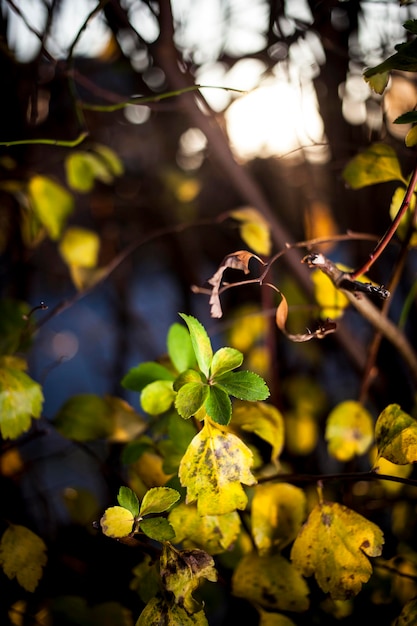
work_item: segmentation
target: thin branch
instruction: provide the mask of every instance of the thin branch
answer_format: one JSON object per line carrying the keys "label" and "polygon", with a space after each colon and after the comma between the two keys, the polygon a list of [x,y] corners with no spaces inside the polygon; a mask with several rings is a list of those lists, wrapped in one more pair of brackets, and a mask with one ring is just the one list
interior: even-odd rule
{"label": "thin branch", "polygon": [[76,46],[83,33],[86,29],[89,23],[104,7],[110,0],[101,0],[98,4],[88,15],[85,20],[74,39],[69,49],[67,59],[69,61],[72,59],[74,52]]}
{"label": "thin branch", "polygon": [[34,139],[27,139],[8,141],[0,141],[0,146],[5,146],[7,147],[19,145],[30,145],[38,144],[49,145],[72,148],[80,144],[85,140],[89,133],[86,131],[82,131],[75,140],[64,140],[44,138]]}

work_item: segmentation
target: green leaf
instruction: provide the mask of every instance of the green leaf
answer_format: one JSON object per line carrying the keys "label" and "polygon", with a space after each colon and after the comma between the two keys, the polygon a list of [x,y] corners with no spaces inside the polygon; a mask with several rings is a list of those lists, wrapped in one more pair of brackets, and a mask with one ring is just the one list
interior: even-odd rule
{"label": "green leaf", "polygon": [[198,549],[190,550],[177,550],[168,544],[164,544],[160,561],[160,571],[162,580],[166,589],[174,595],[175,602],[186,610],[190,614],[198,612],[201,608],[200,603],[195,600],[192,594],[198,587],[202,579],[206,579],[213,582],[217,581],[217,574],[212,557],[203,551]]}
{"label": "green leaf", "polygon": [[248,447],[235,435],[217,429],[206,420],[202,429],[193,439],[182,459],[179,470],[179,476],[182,486],[187,488],[187,503],[197,501],[198,512],[202,515],[220,515],[232,512],[237,509],[245,509],[247,502],[247,496],[243,489],[242,484],[253,485],[256,481],[250,470],[252,463],[252,454]]}
{"label": "green leaf", "polygon": [[267,554],[273,549],[281,550],[294,540],[300,530],[306,515],[307,500],[303,490],[290,484],[284,483],[268,483],[257,485],[252,502],[251,515],[251,528],[255,544],[260,554]]}
{"label": "green leaf", "polygon": [[180,313],[180,315],[186,323],[188,327],[193,348],[197,361],[199,367],[206,377],[209,378],[212,359],[213,355],[211,343],[204,327],[198,320],[191,316]]}
{"label": "green leaf", "polygon": [[394,121],[395,124],[413,124],[417,122],[417,111],[413,110],[405,113],[401,115],[397,118]]}
{"label": "green leaf", "polygon": [[6,576],[10,579],[16,578],[17,582],[27,591],[34,592],[42,576],[43,568],[47,563],[46,546],[44,542],[40,537],[24,526],[11,524],[4,533],[0,542],[0,564]]}
{"label": "green leaf", "polygon": [[18,369],[6,367],[0,367],[0,428],[1,436],[5,439],[9,438],[14,439],[30,428],[32,418],[39,418],[41,414],[44,399],[41,386],[27,375],[26,373]]}
{"label": "green leaf", "polygon": [[[394,47],[398,51],[376,66],[368,69],[364,72],[364,78],[377,93],[382,94],[388,81],[389,74],[392,70],[396,70],[413,72],[417,72],[417,41],[415,38],[408,42],[399,44]],[[413,20],[410,20],[404,24],[404,27],[414,33],[415,26],[412,24]],[[385,84],[382,83],[382,77],[385,77]]]}
{"label": "green leaf", "polygon": [[123,387],[132,391],[140,392],[149,384],[157,380],[164,380],[173,381],[175,378],[174,374],[165,367],[155,362],[144,362],[130,369],[128,373],[123,378],[121,382]]}
{"label": "green leaf", "polygon": [[230,423],[232,412],[232,407],[230,399],[227,393],[219,387],[214,385],[209,387],[209,394],[204,406],[207,413],[213,421],[221,425],[225,426]]}
{"label": "green leaf", "polygon": [[155,518],[150,518],[144,519],[140,521],[140,528],[142,532],[152,539],[160,542],[169,541],[175,538],[175,532],[168,520],[162,517],[157,517]]}
{"label": "green leaf", "polygon": [[139,513],[139,501],[137,496],[135,492],[130,488],[125,486],[121,486],[118,493],[117,500],[120,506],[126,508],[135,518]]}
{"label": "green leaf", "polygon": [[334,600],[345,600],[358,594],[361,589],[363,583],[367,582],[372,573],[372,566],[366,555],[373,557],[380,556],[384,540],[382,531],[378,526],[352,510],[340,504],[321,501],[311,512],[306,522],[295,540],[291,552],[291,558],[296,568],[300,570],[303,575],[308,577],[314,574],[319,587]]}
{"label": "green leaf", "polygon": [[95,180],[97,179],[104,183],[109,184],[113,181],[113,174],[108,165],[106,160],[94,152],[79,151],[71,153],[66,159],[65,163],[67,182],[70,187],[76,191],[83,193],[91,191],[94,185]]}
{"label": "green leaf", "polygon": [[196,414],[198,410],[202,407],[209,393],[209,386],[206,384],[201,382],[193,382],[187,383],[180,388],[175,397],[175,407],[180,415],[184,418],[187,419]]}
{"label": "green leaf", "polygon": [[390,181],[397,180],[407,184],[402,174],[400,165],[396,154],[393,148],[387,144],[375,143],[364,151],[353,158],[347,165],[343,171],[342,176],[352,189],[358,189],[375,184]]}
{"label": "green leaf", "polygon": [[279,554],[260,556],[256,552],[251,552],[243,557],[234,571],[232,581],[232,588],[233,594],[271,611],[281,610],[286,611],[303,612],[307,610],[309,606],[308,594],[309,590],[305,581],[295,567]]}
{"label": "green leaf", "polygon": [[372,416],[361,403],[355,401],[349,400],[340,403],[332,410],[328,417],[326,422],[325,437],[328,442],[328,449],[330,454],[340,461],[345,462],[351,460],[356,455],[362,455],[369,449],[373,441],[374,431],[374,425]]}
{"label": "green leaf", "polygon": [[217,377],[222,374],[238,367],[243,363],[243,354],[239,351],[233,348],[227,347],[222,347],[213,356],[211,367],[211,377]]}
{"label": "green leaf", "polygon": [[97,264],[98,256],[100,245],[100,240],[97,234],[93,231],[84,228],[76,227],[70,227],[65,232],[59,244],[59,251],[63,259],[68,266],[73,266],[89,268],[95,268]]}
{"label": "green leaf", "polygon": [[144,411],[150,415],[158,415],[167,411],[172,405],[176,395],[173,389],[173,383],[169,380],[157,380],[147,385],[142,391],[140,399],[141,406]]}
{"label": "green leaf", "polygon": [[121,539],[127,537],[132,533],[135,520],[131,512],[127,508],[120,506],[114,506],[106,509],[106,510],[100,520],[100,524],[103,532],[106,536],[116,539]]}
{"label": "green leaf", "polygon": [[63,436],[76,441],[88,441],[107,437],[112,433],[113,427],[112,410],[105,400],[94,394],[80,394],[72,397],[64,403],[58,412],[54,420],[54,424],[56,428]]}
{"label": "green leaf", "polygon": [[141,517],[151,514],[160,513],[167,511],[181,498],[179,492],[174,489],[166,487],[156,487],[148,490],[145,494],[141,503],[140,512]]}
{"label": "green leaf", "polygon": [[[203,610],[189,615],[185,609],[175,604],[167,603],[165,600],[155,597],[150,600],[141,614],[135,626],[208,626],[208,623]],[[161,616],[163,616],[164,621],[161,625]]]}
{"label": "green leaf", "polygon": [[252,432],[265,441],[271,446],[271,461],[276,462],[281,454],[284,444],[284,419],[279,410],[275,407],[266,403],[257,402],[251,403],[238,403],[233,412],[233,427],[241,428],[242,430]]}
{"label": "green leaf", "polygon": [[[23,347],[20,345],[24,337],[24,332],[28,321],[24,318],[29,312],[29,306],[25,302],[4,298],[0,300],[0,355],[12,354],[21,347],[26,349],[30,342],[31,331],[28,333],[28,337],[25,339]],[[32,331],[33,325],[29,324],[28,330]]]}
{"label": "green leaf", "polygon": [[136,565],[132,571],[134,577],[130,583],[129,587],[138,594],[142,602],[146,603],[157,595],[160,587],[160,578],[157,569],[156,563],[150,556],[145,554],[142,561],[137,565]]}
{"label": "green leaf", "polygon": [[39,220],[45,227],[51,240],[58,240],[63,232],[65,225],[67,219],[74,209],[74,200],[72,195],[64,188],[49,178],[37,175],[31,178],[28,185],[29,197],[34,211]]}
{"label": "green leaf", "polygon": [[200,515],[196,506],[181,503],[169,513],[169,520],[174,528],[176,537],[176,542],[183,544],[185,548],[200,548],[212,555],[219,554],[231,549],[238,536],[241,529],[241,523],[239,515],[236,511],[222,515]]}
{"label": "green leaf", "polygon": [[390,461],[395,464],[402,465],[417,462],[417,420],[403,411],[398,404],[390,404],[381,413],[378,418],[375,427],[375,439],[378,450],[378,457],[382,457]]}
{"label": "green leaf", "polygon": [[168,354],[175,368],[179,372],[192,368],[197,364],[189,332],[187,330],[182,324],[174,323],[169,329],[167,337],[167,346]]}
{"label": "green leaf", "polygon": [[108,169],[113,176],[121,176],[124,172],[124,168],[123,163],[116,153],[112,149],[105,145],[101,144],[94,144],[93,146],[94,152],[98,154],[104,161]]}
{"label": "green leaf", "polygon": [[242,371],[240,372],[229,372],[221,375],[215,378],[214,382],[222,386],[228,394],[233,396],[241,400],[252,401],[257,401],[264,400],[270,395],[268,387],[263,379],[257,374],[253,372]]}
{"label": "green leaf", "polygon": [[206,383],[207,381],[206,377],[200,372],[194,369],[187,369],[180,374],[175,380],[173,386],[174,390],[178,392],[185,384],[192,383],[198,383],[196,384]]}

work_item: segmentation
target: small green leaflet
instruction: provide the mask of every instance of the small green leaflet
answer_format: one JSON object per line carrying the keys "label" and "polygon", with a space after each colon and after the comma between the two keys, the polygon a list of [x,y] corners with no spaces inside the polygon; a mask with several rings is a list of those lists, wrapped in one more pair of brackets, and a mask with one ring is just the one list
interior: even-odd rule
{"label": "small green leaflet", "polygon": [[213,356],[213,353],[211,343],[206,331],[202,325],[198,320],[191,316],[180,313],[180,315],[187,325],[189,330],[192,344],[199,368],[208,379],[210,372],[210,368]]}
{"label": "small green leaflet", "polygon": [[132,391],[140,392],[149,384],[157,380],[173,381],[175,377],[167,368],[155,362],[144,362],[130,369],[128,373],[123,377],[122,382],[123,387]]}
{"label": "small green leaflet", "polygon": [[130,511],[133,517],[137,516],[139,512],[139,501],[137,495],[128,487],[122,486],[119,490],[117,500],[120,506]]}
{"label": "small green leaflet", "polygon": [[219,387],[215,385],[210,387],[210,390],[208,398],[204,405],[207,413],[214,422],[224,426],[228,425],[231,419],[232,411],[232,405],[229,397],[227,393]]}
{"label": "small green leaflet", "polygon": [[14,368],[4,367],[0,367],[0,430],[1,436],[5,439],[9,438],[14,439],[30,428],[32,418],[40,418],[43,403],[43,395],[41,386],[27,375],[26,373]]}
{"label": "small green leaflet", "polygon": [[211,365],[211,377],[217,377],[226,372],[228,372],[242,365],[243,359],[243,354],[234,348],[226,347],[221,348],[214,354]]}
{"label": "small green leaflet", "polygon": [[196,360],[189,332],[187,330],[182,324],[174,323],[169,329],[167,337],[167,346],[168,354],[174,366],[179,373],[196,366]]}
{"label": "small green leaflet", "polygon": [[148,490],[145,494],[141,503],[140,512],[141,517],[151,514],[160,513],[167,511],[180,499],[180,495],[178,491],[174,489],[166,487],[156,487]]}

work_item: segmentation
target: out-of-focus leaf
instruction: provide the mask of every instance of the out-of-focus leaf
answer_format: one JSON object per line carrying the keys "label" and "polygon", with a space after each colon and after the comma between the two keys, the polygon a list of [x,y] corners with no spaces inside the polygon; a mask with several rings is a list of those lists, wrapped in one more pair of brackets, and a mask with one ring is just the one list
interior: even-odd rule
{"label": "out-of-focus leaf", "polygon": [[363,583],[367,582],[372,573],[372,566],[367,556],[375,557],[381,555],[384,540],[382,530],[376,525],[352,510],[340,504],[321,501],[312,511],[295,540],[291,552],[291,559],[294,565],[303,575],[308,577],[314,574],[318,584],[325,593],[329,593],[332,599],[341,600],[350,598],[358,594],[361,589]]}
{"label": "out-of-focus leaf", "polygon": [[282,614],[265,611],[261,609],[258,609],[260,616],[259,626],[296,626],[295,622],[288,617]]}
{"label": "out-of-focus leaf", "polygon": [[268,554],[272,547],[281,550],[287,545],[294,540],[301,527],[306,515],[306,496],[300,488],[284,483],[271,483],[258,485],[255,490],[251,510],[251,526],[254,540],[260,554]]}
{"label": "out-of-focus leaf", "polygon": [[112,413],[113,429],[109,437],[110,442],[125,443],[131,441],[145,431],[147,427],[147,423],[142,416],[137,413],[130,404],[121,398],[113,396],[105,396],[105,400]]}
{"label": "out-of-focus leaf", "polygon": [[241,528],[241,523],[239,515],[236,511],[222,515],[207,515],[201,516],[198,512],[196,506],[181,503],[169,513],[169,520],[174,528],[177,542],[182,544],[187,548],[199,547],[212,555],[222,553],[230,549],[237,538]]}
{"label": "out-of-focus leaf", "polygon": [[173,593],[176,603],[180,606],[184,607],[189,614],[195,613],[201,610],[201,605],[194,598],[192,594],[198,587],[203,578],[213,582],[217,581],[217,574],[212,557],[202,550],[197,549],[191,550],[177,550],[168,544],[164,544],[160,561],[160,571],[162,580],[164,585],[167,590]]}
{"label": "out-of-focus leaf", "polygon": [[119,490],[117,500],[120,506],[125,508],[131,513],[133,517],[137,516],[139,512],[139,501],[137,496],[133,490],[126,486],[122,486]]}
{"label": "out-of-focus leaf", "polygon": [[175,538],[175,532],[168,520],[162,517],[157,517],[153,518],[147,518],[140,521],[140,528],[142,532],[152,539],[160,542],[169,541]]}
{"label": "out-of-focus leaf", "polygon": [[59,250],[63,259],[68,266],[75,266],[87,268],[95,268],[97,264],[100,242],[99,236],[93,231],[79,227],[68,227],[59,243]]}
{"label": "out-of-focus leaf", "polygon": [[413,126],[408,132],[405,138],[405,145],[410,148],[416,145],[417,143],[417,126]]}
{"label": "out-of-focus leaf", "polygon": [[[22,347],[21,344],[23,337],[23,333],[28,322],[25,317],[29,312],[29,306],[24,302],[5,298],[0,299],[0,355],[13,354],[19,348],[27,348],[29,343],[30,332]],[[31,326],[28,327],[30,331]]]}
{"label": "out-of-focus leaf", "polygon": [[417,462],[417,420],[403,411],[398,404],[390,404],[380,413],[375,426],[375,439],[378,450],[378,457],[382,457],[396,464],[402,465]]}
{"label": "out-of-focus leaf", "polygon": [[9,438],[14,439],[30,428],[32,418],[39,418],[41,414],[44,398],[43,399],[42,387],[24,372],[18,369],[6,367],[0,367],[0,428],[1,436],[5,439]]}
{"label": "out-of-focus leaf", "polygon": [[110,184],[113,180],[113,175],[106,161],[98,155],[93,152],[77,151],[69,154],[65,161],[66,175],[68,185],[73,189],[82,193],[90,192],[94,185],[96,179],[106,184]]}
{"label": "out-of-focus leaf", "polygon": [[16,578],[17,582],[27,591],[32,592],[35,590],[42,576],[43,568],[47,562],[46,546],[44,542],[40,537],[24,526],[11,524],[7,529],[2,536],[0,543],[0,565],[8,578],[11,579]]}
{"label": "out-of-focus leaf", "polygon": [[179,476],[182,486],[187,487],[187,503],[197,501],[198,512],[202,515],[220,515],[232,512],[237,509],[244,509],[247,503],[247,496],[241,484],[252,485],[256,482],[250,470],[252,462],[252,453],[240,439],[231,433],[224,433],[205,420],[202,430],[194,437],[183,458],[179,470]]}
{"label": "out-of-focus leaf", "polygon": [[160,513],[167,511],[179,500],[180,494],[174,489],[166,487],[159,487],[157,488],[153,488],[146,492],[146,493],[142,500],[140,508],[140,515],[143,516],[151,514]]}
{"label": "out-of-focus leaf", "polygon": [[343,171],[342,176],[352,189],[357,189],[379,183],[396,180],[407,184],[402,174],[400,165],[394,149],[386,143],[375,143],[353,158],[347,165]]}
{"label": "out-of-focus leaf", "polygon": [[106,509],[100,521],[100,523],[103,533],[107,536],[116,539],[121,539],[128,536],[132,533],[134,521],[134,517],[128,509],[121,506],[114,506]]}
{"label": "out-of-focus leaf", "polygon": [[133,622],[131,612],[119,603],[118,602],[108,601],[109,602],[104,602],[91,607],[90,611],[91,619],[91,626],[133,626]]}
{"label": "out-of-focus leaf", "polygon": [[414,598],[405,604],[402,609],[400,614],[393,624],[393,626],[412,626],[417,623],[417,598]]}
{"label": "out-of-focus leaf", "polygon": [[56,428],[63,436],[76,441],[87,441],[107,437],[112,433],[113,423],[111,409],[105,400],[94,394],[81,394],[72,397],[65,402],[56,415],[54,422]]}
{"label": "out-of-focus leaf", "polygon": [[323,319],[329,318],[336,319],[342,316],[346,307],[348,306],[349,302],[346,296],[339,290],[335,288],[330,278],[319,269],[316,269],[311,272],[311,276],[314,286],[315,297],[318,304],[321,308],[320,313],[320,317]]}
{"label": "out-of-focus leaf", "polygon": [[175,323],[170,326],[167,337],[167,347],[169,356],[176,370],[180,373],[188,369],[193,368],[197,364],[189,332],[187,330],[182,324]]}
{"label": "out-of-focus leaf", "polygon": [[328,417],[326,424],[325,437],[328,442],[328,449],[330,454],[340,461],[349,461],[356,455],[364,454],[370,447],[373,441],[374,427],[372,416],[370,414],[361,403],[352,400],[339,403],[331,412]]}
{"label": "out-of-focus leaf", "polygon": [[316,419],[310,414],[304,414],[296,411],[292,411],[285,414],[285,443],[286,447],[291,454],[303,456],[310,454],[315,448],[317,444],[319,434],[318,423]]}
{"label": "out-of-focus leaf", "polygon": [[233,427],[241,428],[242,430],[255,433],[259,437],[271,445],[271,461],[276,462],[280,456],[284,443],[284,420],[282,415],[277,408],[266,403],[256,402],[252,403],[246,402],[241,402],[235,407],[233,413]]}
{"label": "out-of-focus leaf", "polygon": [[199,368],[208,379],[209,375],[213,354],[211,343],[206,331],[202,324],[198,320],[191,316],[183,314],[179,314],[186,323],[188,327],[193,348]]}
{"label": "out-of-focus leaf", "polygon": [[270,228],[268,223],[259,211],[250,207],[244,207],[230,212],[230,216],[237,220],[241,223],[240,230],[240,234],[243,240],[255,253],[266,256],[270,255],[271,249],[271,243]]}
{"label": "out-of-focus leaf", "polygon": [[154,362],[144,362],[130,369],[128,373],[122,378],[122,386],[130,390],[140,392],[149,384],[157,380],[164,380],[173,381],[175,378],[174,374],[161,364]]}
{"label": "out-of-focus leaf", "polygon": [[232,586],[233,594],[271,611],[281,610],[286,611],[302,612],[307,610],[309,606],[308,594],[309,590],[305,581],[295,567],[280,555],[259,556],[256,552],[251,552],[243,557],[233,573]]}
{"label": "out-of-focus leaf", "polygon": [[160,582],[159,574],[157,571],[156,564],[149,555],[144,555],[143,560],[134,568],[132,572],[134,576],[130,583],[130,589],[137,592],[142,601],[146,603],[156,596],[159,590]]}
{"label": "out-of-focus leaf", "polygon": [[94,144],[93,147],[94,151],[104,160],[107,167],[110,172],[113,176],[121,176],[124,172],[124,168],[123,163],[118,156],[112,149],[105,145],[101,144]]}
{"label": "out-of-focus leaf", "polygon": [[137,621],[136,626],[161,626],[161,615],[164,615],[164,626],[209,626],[203,610],[190,615],[184,608],[176,604],[171,605],[167,603],[162,599],[154,596],[148,603]]}
{"label": "out-of-focus leaf", "polygon": [[48,177],[38,175],[31,178],[28,185],[28,190],[31,204],[36,215],[40,221],[45,227],[51,240],[58,240],[63,232],[67,219],[74,209],[74,200],[72,195],[63,187]]}
{"label": "out-of-focus leaf", "polygon": [[[408,230],[411,224],[416,204],[416,195],[412,194],[409,207],[408,208],[397,227],[396,234],[400,239],[404,239],[408,234]],[[400,208],[405,196],[406,190],[404,187],[398,187],[393,194],[389,211],[391,219],[394,220]],[[409,246],[417,246],[417,234],[414,227],[414,231],[408,244]]]}
{"label": "out-of-focus leaf", "polygon": [[172,381],[168,380],[157,380],[147,385],[142,391],[140,399],[141,406],[144,411],[150,415],[158,415],[167,411],[172,405],[175,398],[175,394]]}

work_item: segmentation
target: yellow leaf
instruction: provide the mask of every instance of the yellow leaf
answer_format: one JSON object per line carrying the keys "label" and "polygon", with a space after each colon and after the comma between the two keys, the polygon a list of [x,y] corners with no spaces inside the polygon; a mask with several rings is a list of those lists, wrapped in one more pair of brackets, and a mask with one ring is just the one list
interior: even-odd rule
{"label": "yellow leaf", "polygon": [[289,618],[283,614],[268,612],[261,609],[259,611],[260,617],[259,626],[296,626],[294,622]]}
{"label": "yellow leaf", "polygon": [[311,453],[317,445],[318,437],[318,425],[316,420],[312,415],[308,414],[304,415],[294,411],[286,414],[285,419],[286,433],[286,447],[291,454],[303,456]]}
{"label": "yellow leaf", "polygon": [[63,187],[48,177],[40,176],[35,176],[30,179],[28,186],[29,197],[36,216],[46,229],[51,240],[59,240],[67,219],[74,209],[74,200],[72,195]]}
{"label": "yellow leaf", "polygon": [[345,308],[348,306],[349,302],[345,295],[339,290],[335,288],[329,277],[320,270],[316,269],[310,274],[314,285],[315,297],[318,304],[321,308],[320,315],[324,320],[328,318],[335,319],[342,316]]}
{"label": "yellow leaf", "polygon": [[176,604],[183,607],[189,614],[199,612],[201,605],[194,599],[192,594],[199,586],[203,578],[212,582],[217,582],[217,572],[214,566],[214,561],[212,557],[202,550],[197,549],[191,550],[177,550],[168,543],[164,543],[160,560],[160,572],[163,583],[166,589],[174,594]]}
{"label": "yellow leaf", "polygon": [[247,496],[241,484],[252,485],[257,483],[250,470],[252,463],[252,454],[248,447],[236,436],[230,433],[225,433],[215,427],[206,418],[203,429],[193,438],[182,459],[179,469],[179,476],[182,486],[187,488],[187,503],[197,501],[197,507],[200,515],[222,515],[238,509],[245,509],[247,502]]}
{"label": "yellow leaf", "polygon": [[282,450],[284,443],[284,420],[282,415],[277,408],[264,402],[239,402],[233,410],[233,416],[232,427],[236,427],[248,432],[252,432],[271,445],[271,461],[276,462]]}
{"label": "yellow leaf", "polygon": [[294,542],[291,552],[291,559],[296,567],[305,576],[315,575],[316,580],[321,589],[335,600],[341,600],[348,599],[358,594],[361,589],[363,583],[367,582],[372,573],[372,566],[366,555],[374,557],[381,555],[384,540],[382,531],[379,527],[352,510],[340,504],[321,501],[312,511]]}
{"label": "yellow leaf", "polygon": [[97,268],[88,268],[76,265],[71,265],[69,268],[72,282],[78,291],[90,289],[106,277],[108,271],[107,267]]}
{"label": "yellow leaf", "polygon": [[300,488],[284,483],[257,485],[252,502],[251,517],[251,526],[254,540],[260,554],[267,554],[273,547],[281,550],[295,538],[300,529],[306,514],[306,496]]}
{"label": "yellow leaf", "polygon": [[372,418],[369,412],[365,409],[361,403],[354,401],[344,401],[339,404],[332,410],[327,419],[326,426],[325,437],[328,442],[328,449],[330,454],[340,461],[349,461],[356,455],[364,454],[369,448],[373,440],[373,432],[374,428]]}
{"label": "yellow leaf", "polygon": [[94,231],[79,227],[70,227],[65,232],[59,244],[59,250],[63,259],[68,266],[72,265],[87,268],[95,268],[97,264],[100,242],[98,235]]}
{"label": "yellow leaf", "polygon": [[393,624],[393,626],[411,626],[417,623],[417,598],[414,598],[405,604],[398,618]]}
{"label": "yellow leaf", "polygon": [[256,552],[251,552],[243,557],[234,571],[232,582],[232,590],[234,595],[241,597],[267,610],[276,610],[300,612],[307,611],[309,604],[308,596],[309,590],[307,584],[298,571],[282,555],[259,556]]}
{"label": "yellow leaf", "polygon": [[189,615],[185,609],[175,604],[167,603],[163,598],[154,597],[148,603],[137,621],[136,626],[209,626],[203,610]]}
{"label": "yellow leaf", "polygon": [[42,575],[42,571],[47,562],[46,547],[44,542],[40,537],[24,526],[18,525],[10,525],[1,538],[0,547],[0,565],[8,578],[11,579],[16,578],[17,582],[27,591],[32,592],[35,590]]}
{"label": "yellow leaf", "polygon": [[107,509],[99,522],[105,535],[116,539],[120,539],[128,536],[132,533],[134,521],[134,518],[131,512],[126,508],[119,506],[114,506]]}
{"label": "yellow leaf", "polygon": [[268,256],[271,250],[271,241],[269,224],[258,210],[248,207],[238,209],[230,212],[231,217],[241,222],[240,233],[243,240],[252,250],[261,255]]}
{"label": "yellow leaf", "polygon": [[[414,226],[410,242],[408,242],[408,245],[415,246],[417,245],[417,235],[414,223],[412,221],[416,204],[416,195],[413,193],[410,200],[410,204],[397,227],[396,234],[402,241],[408,234],[408,230],[411,224]],[[391,220],[394,220],[403,202],[407,187],[403,186],[397,188],[394,192],[392,198],[389,212]],[[417,129],[416,125],[413,129]]]}
{"label": "yellow leaf", "polygon": [[135,484],[137,477],[147,489],[165,485],[167,481],[171,478],[172,474],[168,474],[164,472],[163,467],[164,459],[155,452],[145,451],[134,464],[130,466],[129,478],[132,485],[133,490],[137,492],[142,490],[136,488]]}
{"label": "yellow leaf", "polygon": [[241,523],[239,515],[236,511],[222,515],[200,515],[197,510],[196,506],[181,503],[169,513],[169,520],[175,531],[175,541],[182,544],[187,548],[199,547],[203,549],[208,553],[212,555],[221,553],[231,548],[237,538],[241,528]]}
{"label": "yellow leaf", "polygon": [[401,410],[400,406],[396,404],[390,404],[381,413],[378,418],[375,427],[375,438],[378,450],[378,456],[383,457],[393,463],[401,465],[405,465],[409,463],[417,462],[417,420]]}
{"label": "yellow leaf", "polygon": [[416,145],[417,143],[417,127],[415,124],[408,132],[405,139],[405,143],[407,147],[412,147]]}

